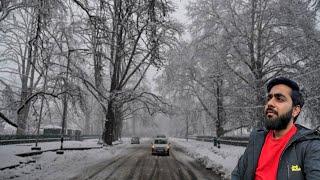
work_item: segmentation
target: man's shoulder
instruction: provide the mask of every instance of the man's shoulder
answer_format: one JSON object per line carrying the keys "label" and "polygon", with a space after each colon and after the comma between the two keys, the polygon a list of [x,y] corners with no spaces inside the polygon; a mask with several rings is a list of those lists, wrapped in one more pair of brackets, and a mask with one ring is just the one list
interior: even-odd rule
{"label": "man's shoulder", "polygon": [[296,125],[296,126],[298,130],[296,134],[296,139],[305,140],[315,140],[320,142],[320,131],[318,127],[314,129],[310,129],[301,125],[297,124]]}

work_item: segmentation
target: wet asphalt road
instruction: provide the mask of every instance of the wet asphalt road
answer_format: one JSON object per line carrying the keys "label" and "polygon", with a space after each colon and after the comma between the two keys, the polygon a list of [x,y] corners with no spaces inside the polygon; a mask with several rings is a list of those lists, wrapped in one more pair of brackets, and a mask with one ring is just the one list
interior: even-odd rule
{"label": "wet asphalt road", "polygon": [[105,162],[101,162],[85,169],[83,172],[72,179],[87,179],[110,180],[220,180],[219,176],[214,174],[213,171],[208,170],[191,158],[182,152],[181,149],[173,145],[169,156],[163,156],[151,155],[151,146],[148,142],[144,144],[131,145],[129,153],[123,156],[114,158]]}

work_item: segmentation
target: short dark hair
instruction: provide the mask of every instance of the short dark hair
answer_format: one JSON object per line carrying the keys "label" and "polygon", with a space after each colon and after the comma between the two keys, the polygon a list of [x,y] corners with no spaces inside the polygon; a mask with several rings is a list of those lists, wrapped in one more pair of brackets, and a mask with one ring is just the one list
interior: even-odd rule
{"label": "short dark hair", "polygon": [[[295,106],[299,105],[301,109],[302,108],[304,104],[304,100],[299,88],[298,84],[294,81],[290,79],[283,77],[278,77],[269,81],[267,85],[267,89],[268,93],[269,93],[272,87],[276,85],[282,84],[286,85],[292,89],[291,98],[293,102],[293,106]],[[296,120],[299,115],[294,118],[294,121],[296,121]]]}

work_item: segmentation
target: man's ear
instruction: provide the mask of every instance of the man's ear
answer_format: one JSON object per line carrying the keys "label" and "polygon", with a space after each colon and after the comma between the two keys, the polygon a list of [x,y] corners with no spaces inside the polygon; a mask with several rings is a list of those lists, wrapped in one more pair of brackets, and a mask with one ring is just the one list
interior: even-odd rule
{"label": "man's ear", "polygon": [[301,110],[301,109],[300,105],[297,105],[293,107],[292,115],[294,118],[298,116],[300,114]]}

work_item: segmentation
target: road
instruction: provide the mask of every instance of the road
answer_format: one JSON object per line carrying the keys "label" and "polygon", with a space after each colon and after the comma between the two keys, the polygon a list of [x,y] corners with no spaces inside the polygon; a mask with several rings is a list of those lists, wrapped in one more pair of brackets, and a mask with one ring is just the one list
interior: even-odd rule
{"label": "road", "polygon": [[150,143],[145,143],[143,144],[131,145],[129,153],[123,156],[114,158],[110,160],[99,163],[87,168],[80,174],[73,178],[74,180],[78,179],[121,180],[198,180],[220,180],[219,176],[214,174],[213,171],[208,170],[194,160],[183,153],[181,149],[173,144],[171,149],[170,156],[163,156],[151,155]]}

